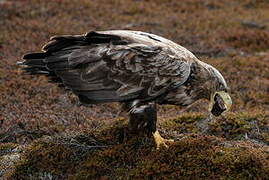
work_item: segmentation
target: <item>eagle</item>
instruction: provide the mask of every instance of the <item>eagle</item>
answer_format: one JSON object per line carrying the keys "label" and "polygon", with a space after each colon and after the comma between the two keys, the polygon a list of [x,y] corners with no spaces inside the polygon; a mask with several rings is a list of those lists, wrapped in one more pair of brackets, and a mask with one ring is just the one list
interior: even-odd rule
{"label": "eagle", "polygon": [[114,102],[119,102],[122,106],[124,111],[128,113],[129,117],[129,126],[132,131],[144,130],[147,133],[153,136],[158,150],[162,146],[168,147],[166,143],[172,141],[162,137],[156,127],[157,115],[156,104],[168,104],[182,106],[187,106],[201,99],[207,99],[209,102],[209,112],[215,116],[218,116],[224,112],[229,110],[232,104],[232,100],[228,93],[228,86],[220,72],[212,66],[199,60],[195,55],[185,48],[165,38],[149,33],[139,31],[121,30],[110,30],[106,31],[92,31],[82,35],[64,35],[51,37],[49,42],[43,46],[42,52],[31,53],[23,56],[24,60],[18,63],[27,74],[43,74],[47,76],[51,82],[57,83],[61,87],[71,90],[78,98],[81,103],[85,105]]}

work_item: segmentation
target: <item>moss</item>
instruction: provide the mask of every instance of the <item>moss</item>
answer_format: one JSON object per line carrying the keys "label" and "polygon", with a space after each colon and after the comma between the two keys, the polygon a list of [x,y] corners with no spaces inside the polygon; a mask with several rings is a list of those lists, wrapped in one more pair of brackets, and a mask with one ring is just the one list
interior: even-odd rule
{"label": "moss", "polygon": [[[149,137],[137,136],[127,131],[125,125],[114,124],[115,126],[102,131],[99,135],[83,134],[74,136],[70,135],[65,137],[45,139],[36,141],[25,149],[24,157],[22,161],[16,165],[16,170],[12,177],[19,179],[26,179],[30,177],[38,177],[47,173],[53,177],[57,177],[73,179],[95,179],[102,178],[123,179],[127,178],[132,179],[143,179],[182,178],[186,177],[197,178],[245,178],[249,179],[258,177],[265,178],[269,172],[269,155],[266,149],[261,146],[254,145],[250,142],[238,141],[230,141],[212,136],[206,136],[191,134],[187,134],[170,145],[169,149],[163,148],[158,151],[155,149],[153,139]],[[126,133],[123,141],[117,138],[122,131]],[[103,135],[110,135],[110,139],[114,139],[113,143],[108,139],[104,140]],[[102,148],[92,148],[90,144],[98,147],[102,144]],[[102,141],[100,145],[99,139]]]}
{"label": "moss", "polygon": [[169,131],[173,131],[172,130],[179,132],[177,133],[197,133],[198,131],[196,124],[197,122],[202,120],[205,119],[205,115],[204,115],[200,113],[185,113],[181,115],[180,115],[170,118],[165,119],[163,124],[160,126],[167,129],[169,129]]}
{"label": "moss", "polygon": [[269,116],[268,111],[256,110],[252,110],[252,112],[244,111],[236,113],[231,112],[224,115],[226,116],[214,117],[210,121],[205,114],[197,113],[185,113],[181,115],[170,118],[162,119],[160,127],[166,132],[171,134],[190,133],[203,133],[212,134],[220,137],[224,137],[228,139],[239,140],[253,140],[257,141],[261,143],[269,144],[268,139],[268,130],[269,124],[268,120]]}
{"label": "moss", "polygon": [[[268,155],[260,149],[251,151],[250,147],[242,147],[238,146],[230,147],[222,147],[223,140],[212,137],[190,136],[178,141],[169,148],[158,151],[146,147],[138,148],[128,143],[123,145],[119,145],[110,149],[96,153],[93,158],[87,159],[83,164],[76,174],[74,178],[95,178],[104,175],[114,178],[122,178],[126,177],[126,172],[128,172],[127,178],[145,179],[180,178],[184,177],[195,178],[204,178],[208,177],[215,178],[241,178],[262,177],[266,177],[268,172],[268,162],[264,162],[264,158],[268,158]],[[249,163],[253,164],[253,166],[249,167]],[[125,168],[125,172],[121,170]]]}
{"label": "moss", "polygon": [[15,165],[15,163],[19,161],[20,159],[21,148],[18,144],[8,143],[3,143],[1,144],[0,145],[0,178],[5,179],[10,176],[14,173]]}
{"label": "moss", "polygon": [[14,154],[14,149],[19,146],[17,144],[9,143],[2,143],[4,144],[0,144],[0,178],[2,173],[1,171],[6,169],[7,164],[6,161],[7,158],[6,157],[10,155]]}
{"label": "moss", "polygon": [[12,143],[4,143],[0,144],[0,151],[2,154],[2,151],[8,151],[13,149],[17,147],[19,145]]}
{"label": "moss", "polygon": [[[255,153],[258,152],[247,150],[241,147],[224,147],[220,145],[221,141],[222,140],[211,137],[189,137],[181,140],[174,145],[168,150],[161,153],[156,152],[148,155],[145,160],[141,160],[138,168],[135,169],[135,177],[146,179],[149,177],[156,178],[180,178],[184,177],[193,178],[244,178],[252,178],[252,176],[256,177],[260,175],[260,177],[265,177],[268,172],[268,162],[264,163],[263,158],[267,158],[267,155],[259,152],[259,157],[256,157]],[[250,162],[254,163],[252,167],[248,166]],[[263,166],[262,170],[258,169]]]}
{"label": "moss", "polygon": [[269,121],[268,123],[269,114],[268,112],[258,111],[249,113],[249,112],[234,113],[230,113],[210,123],[210,130],[212,134],[227,138],[228,139],[244,139],[248,138],[258,140],[266,144],[269,144],[268,137],[268,133]]}
{"label": "moss", "polygon": [[[69,168],[75,168],[77,164],[77,160],[83,156],[83,151],[79,146],[78,148],[67,145],[65,143],[61,143],[45,142],[39,141],[34,143],[26,149],[27,153],[23,155],[23,160],[16,165],[16,172],[11,176],[18,179],[25,179],[29,178],[29,176],[38,174],[46,172],[50,172],[53,175],[57,176],[57,175],[61,176],[68,173],[69,170],[71,174],[73,170]],[[83,147],[83,145],[80,146]]]}

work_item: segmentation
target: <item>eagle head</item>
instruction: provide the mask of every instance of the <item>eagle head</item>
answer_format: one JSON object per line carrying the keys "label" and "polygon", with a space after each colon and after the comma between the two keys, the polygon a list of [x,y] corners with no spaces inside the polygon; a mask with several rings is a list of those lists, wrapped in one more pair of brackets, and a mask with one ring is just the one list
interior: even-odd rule
{"label": "eagle head", "polygon": [[231,108],[232,104],[232,100],[229,94],[228,93],[228,89],[227,84],[225,80],[219,71],[213,67],[210,68],[210,73],[213,81],[213,85],[211,93],[210,101],[209,106],[209,110],[214,116],[218,116],[227,111]]}

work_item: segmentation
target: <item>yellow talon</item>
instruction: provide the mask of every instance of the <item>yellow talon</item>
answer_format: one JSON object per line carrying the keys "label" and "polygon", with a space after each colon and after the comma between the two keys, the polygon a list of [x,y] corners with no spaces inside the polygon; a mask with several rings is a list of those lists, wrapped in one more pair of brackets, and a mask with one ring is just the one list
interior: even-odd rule
{"label": "yellow talon", "polygon": [[165,146],[163,147],[168,148],[168,145],[165,143],[169,142],[170,143],[175,141],[171,139],[166,140],[168,139],[164,139],[163,136],[162,138],[158,131],[157,131],[153,133],[153,135],[157,148],[158,151],[160,147],[161,146]]}

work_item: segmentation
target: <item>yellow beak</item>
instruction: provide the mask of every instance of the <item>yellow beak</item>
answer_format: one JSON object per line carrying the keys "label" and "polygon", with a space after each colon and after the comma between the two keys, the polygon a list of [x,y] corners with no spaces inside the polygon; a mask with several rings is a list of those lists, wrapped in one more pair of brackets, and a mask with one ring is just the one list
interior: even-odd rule
{"label": "yellow beak", "polygon": [[228,111],[228,109],[229,111],[232,105],[232,100],[230,96],[227,92],[222,91],[218,91],[214,93],[212,97],[211,95],[211,98],[209,106],[209,111],[211,112],[215,102],[215,96],[218,95],[220,96],[224,103],[225,108],[226,110],[224,112]]}

